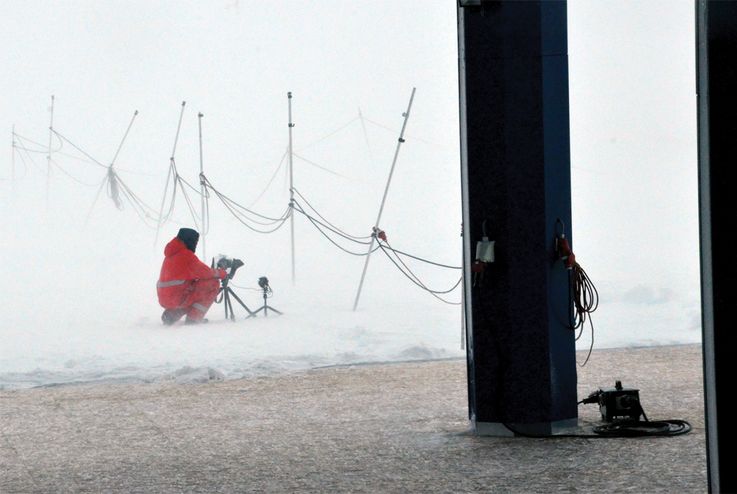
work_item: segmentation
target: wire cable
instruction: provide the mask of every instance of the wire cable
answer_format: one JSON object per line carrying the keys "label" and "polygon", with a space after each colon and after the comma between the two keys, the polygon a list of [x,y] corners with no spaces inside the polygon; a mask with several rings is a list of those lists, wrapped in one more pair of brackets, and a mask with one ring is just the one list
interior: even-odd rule
{"label": "wire cable", "polygon": [[[243,224],[248,227],[257,232],[264,233],[270,233],[280,228],[285,220],[289,217],[289,205],[279,218],[271,218],[266,222],[257,220],[249,217],[240,210],[239,209],[241,206],[213,189],[216,196],[231,213],[235,217]],[[268,227],[277,224],[276,228],[264,230],[250,226],[253,224]],[[248,211],[252,214],[259,214],[252,212]]]}
{"label": "wire cable", "polygon": [[432,261],[416,256],[410,254],[393,248],[387,243],[386,248],[397,254],[399,254],[422,262],[440,267],[457,270],[461,270],[463,266],[453,266],[440,263]]}
{"label": "wire cable", "polygon": [[571,311],[569,324],[569,328],[574,331],[579,330],[575,340],[578,341],[583,333],[585,322],[588,320],[591,331],[591,340],[586,358],[580,366],[585,366],[589,360],[593,350],[594,340],[594,328],[591,314],[598,308],[599,300],[598,291],[593,283],[583,268],[575,261],[568,273],[569,279],[569,306]]}
{"label": "wire cable", "polygon": [[85,151],[54,129],[51,129],[52,132],[60,138],[69,144],[81,153],[95,164],[103,168],[107,168],[109,165],[105,165],[93,157]]}
{"label": "wire cable", "polygon": [[[396,133],[396,129],[392,129],[392,128],[388,126],[372,120],[363,116],[362,119],[367,122],[375,126],[385,130],[392,133]],[[440,147],[445,147],[437,143],[419,137],[411,136],[409,134],[405,137],[414,141],[423,142],[430,145]]]}
{"label": "wire cable", "polygon": [[282,221],[285,219],[284,213],[283,215],[277,218],[264,215],[250,209],[238,203],[226,195],[216,189],[206,177],[202,175],[203,184],[206,188],[211,190],[220,198],[222,202],[227,203],[234,208],[244,212],[258,217],[268,221],[267,223],[260,223],[256,220],[251,220],[255,223],[267,225]]}
{"label": "wire cable", "polygon": [[324,171],[344,179],[350,178],[346,176],[333,171],[324,166],[297,154],[293,152],[293,156],[311,165]]}
{"label": "wire cable", "polygon": [[540,439],[557,438],[570,438],[603,439],[618,437],[669,436],[675,436],[685,434],[692,430],[691,424],[684,420],[672,419],[657,421],[621,421],[592,427],[593,434],[580,433],[538,434],[523,432],[516,427],[507,423],[503,423],[504,427],[517,436]]}
{"label": "wire cable", "polygon": [[[32,149],[28,148],[27,144],[23,144],[23,147],[27,148],[28,151],[36,153],[45,154],[49,154],[49,149],[47,145],[37,142],[21,135],[17,133],[13,133],[13,136],[17,137],[20,141],[24,141],[32,144],[39,147],[39,149]],[[59,149],[52,149],[50,153],[56,153],[61,150],[63,146],[63,141],[59,140]]]}
{"label": "wire cable", "polygon": [[314,146],[319,143],[324,141],[338,133],[346,128],[360,118],[357,116],[340,126],[326,135],[315,140],[300,148],[299,150],[300,152]]}
{"label": "wire cable", "polygon": [[[43,168],[39,165],[38,164],[31,154],[27,151],[25,151],[21,148],[20,150],[25,152],[26,158],[32,163],[34,168],[36,168],[39,172],[43,173]],[[19,152],[18,155],[26,168],[26,172],[30,168],[24,157],[22,152]]]}
{"label": "wire cable", "polygon": [[[359,253],[351,251],[345,248],[332,239],[320,226],[324,226],[317,220],[305,212],[295,200],[295,203],[297,207],[292,209],[302,214],[311,222],[320,233],[334,245],[344,252],[354,256],[361,257],[366,256],[374,252],[381,247],[378,245],[370,251],[366,252]],[[367,246],[371,243],[366,243]],[[324,227],[328,229],[330,228]]]}
{"label": "wire cable", "polygon": [[[520,431],[514,427],[504,423],[505,427],[516,435],[535,438],[601,438],[624,437],[663,436],[675,436],[685,434],[693,430],[691,425],[687,420],[676,419],[652,421],[648,419],[642,406],[638,403],[639,410],[644,420],[622,419],[592,427],[593,434],[562,434],[540,435],[527,433]],[[590,394],[589,399],[596,398],[601,391]],[[588,403],[594,403],[595,401],[582,400],[577,404]]]}
{"label": "wire cable", "polygon": [[[449,305],[461,305],[461,302],[455,302],[449,301],[439,296],[441,294],[449,293],[459,286],[463,278],[462,275],[459,279],[450,289],[443,291],[433,290],[429,288],[398,258],[396,260],[390,256],[388,252],[380,242],[378,244],[382,251],[387,257],[400,271],[406,277],[416,285],[421,288],[440,301]],[[401,262],[402,266],[399,265]]]}
{"label": "wire cable", "polygon": [[[337,235],[342,237],[352,242],[363,245],[369,245],[373,242],[369,241],[358,240],[358,237],[353,237],[343,232],[339,229],[328,222],[324,223],[306,212],[299,201],[293,199],[293,201],[298,207],[297,211],[301,213],[317,225],[318,224],[326,229],[331,231]],[[367,237],[371,239],[371,236]]]}
{"label": "wire cable", "polygon": [[274,171],[268,182],[262,191],[249,205],[250,208],[255,205],[259,201],[269,188],[272,184],[278,173],[284,164],[288,153],[288,148],[281,157],[278,165]]}
{"label": "wire cable", "polygon": [[627,421],[615,422],[594,427],[593,431],[597,434],[603,437],[630,437],[653,436],[672,436],[684,434],[690,432],[692,428],[691,424],[684,420],[671,419],[673,420],[649,421]]}
{"label": "wire cable", "polygon": [[[432,293],[437,294],[446,294],[452,291],[461,283],[462,277],[449,289],[441,291],[437,290],[432,290],[428,288],[425,284],[421,282],[418,276],[402,261],[397,257],[398,262],[403,266],[407,273],[411,274],[412,278],[411,279],[417,280],[417,284],[424,289]],[[387,255],[390,249],[386,248],[380,241],[380,244]]]}
{"label": "wire cable", "polygon": [[344,237],[353,239],[358,240],[370,239],[373,235],[359,236],[349,234],[343,230],[339,228],[329,221],[317,211],[299,190],[293,187],[292,189],[317,216],[321,219],[328,225],[329,225],[337,232],[339,231]]}
{"label": "wire cable", "polygon": [[84,186],[90,187],[94,187],[98,184],[85,182],[77,178],[70,173],[55,160],[50,158],[50,162],[60,171],[69,178],[77,183]]}

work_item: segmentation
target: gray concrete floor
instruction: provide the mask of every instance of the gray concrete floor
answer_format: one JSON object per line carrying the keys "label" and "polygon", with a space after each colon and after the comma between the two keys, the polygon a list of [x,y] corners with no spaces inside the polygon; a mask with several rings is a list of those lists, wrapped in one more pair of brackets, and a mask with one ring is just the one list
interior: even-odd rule
{"label": "gray concrete floor", "polygon": [[[168,383],[87,385],[0,392],[0,493],[95,492],[115,493],[224,492],[481,492],[520,493],[576,492],[707,493],[700,345],[595,351],[588,365],[579,369],[579,398],[599,388],[613,387],[615,378],[640,391],[641,402],[650,420],[686,419],[695,427],[692,432],[681,436],[633,438],[508,438],[474,436],[467,420],[465,361],[457,360],[330,368],[283,376],[197,384]],[[581,431],[600,421],[597,405],[579,406]]]}

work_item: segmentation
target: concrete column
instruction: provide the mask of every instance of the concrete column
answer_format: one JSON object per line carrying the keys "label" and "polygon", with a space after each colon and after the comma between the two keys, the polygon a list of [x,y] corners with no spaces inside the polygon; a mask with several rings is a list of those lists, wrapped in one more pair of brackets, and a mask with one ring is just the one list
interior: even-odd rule
{"label": "concrete column", "polygon": [[[568,273],[555,255],[555,234],[564,228],[566,237],[571,243],[571,212],[567,37],[567,4],[563,1],[475,1],[459,3],[459,61],[464,240],[465,290],[468,349],[469,416],[478,434],[510,435],[512,430],[522,433],[549,434],[577,422],[575,334],[568,326],[570,306]],[[474,276],[470,269],[475,258],[476,242],[482,239],[484,224],[489,239],[495,241],[495,263],[488,264],[482,275]]]}

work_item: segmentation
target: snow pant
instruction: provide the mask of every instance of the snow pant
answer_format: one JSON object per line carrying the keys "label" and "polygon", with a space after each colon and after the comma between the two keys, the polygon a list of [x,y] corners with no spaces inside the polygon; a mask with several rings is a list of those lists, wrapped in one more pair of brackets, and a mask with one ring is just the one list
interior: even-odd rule
{"label": "snow pant", "polygon": [[[177,319],[181,317],[185,314],[189,320],[196,321],[202,320],[217,296],[220,289],[220,281],[217,279],[209,279],[195,280],[189,283],[185,289],[180,304],[173,306],[164,305],[167,310],[171,310]],[[172,309],[177,309],[176,313]]]}

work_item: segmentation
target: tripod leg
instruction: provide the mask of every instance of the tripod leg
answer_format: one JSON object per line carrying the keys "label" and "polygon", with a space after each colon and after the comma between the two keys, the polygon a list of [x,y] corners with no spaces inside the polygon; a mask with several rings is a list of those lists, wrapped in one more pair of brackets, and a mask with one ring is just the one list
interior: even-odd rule
{"label": "tripod leg", "polygon": [[229,293],[227,290],[224,295],[225,299],[225,305],[226,319],[228,318],[232,321],[236,320],[235,319],[234,313],[232,305],[232,301],[230,300]]}
{"label": "tripod leg", "polygon": [[258,310],[264,310],[264,314],[266,318],[268,315],[268,311],[271,310],[272,312],[276,312],[277,314],[282,315],[282,312],[279,311],[271,307],[267,304],[267,295],[265,292],[263,295],[263,301],[264,299],[263,306]]}
{"label": "tripod leg", "polygon": [[273,312],[275,312],[280,315],[284,314],[283,313],[274,308],[270,306],[266,306],[267,308]]}
{"label": "tripod leg", "polygon": [[255,312],[251,311],[241,299],[228,287],[227,289],[229,294],[231,294],[238,302],[251,316],[255,314]]}

